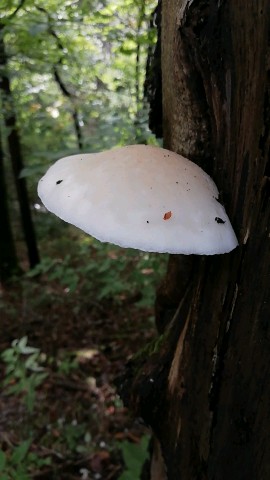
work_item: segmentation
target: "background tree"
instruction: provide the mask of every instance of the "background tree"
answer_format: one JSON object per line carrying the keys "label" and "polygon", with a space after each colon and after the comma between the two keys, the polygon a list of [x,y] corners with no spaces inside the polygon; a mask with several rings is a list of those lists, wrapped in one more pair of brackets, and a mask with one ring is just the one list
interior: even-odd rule
{"label": "background tree", "polygon": [[[131,364],[122,387],[127,400],[152,428],[156,437],[151,470],[151,479],[187,480],[196,479],[235,480],[254,479],[267,480],[270,476],[270,465],[267,453],[270,447],[269,419],[269,320],[270,316],[269,293],[269,225],[270,203],[269,154],[270,140],[269,53],[270,7],[268,0],[246,0],[244,8],[241,0],[208,1],[162,0],[161,55],[164,142],[165,146],[199,163],[214,179],[221,193],[221,198],[232,221],[239,240],[239,247],[230,254],[206,257],[192,257],[171,256],[167,275],[158,293],[157,302],[157,323],[161,336],[159,352],[148,356],[146,362]],[[156,110],[161,98],[156,96]],[[161,118],[156,118],[157,129]]]}
{"label": "background tree", "polygon": [[14,274],[18,273],[18,263],[11,225],[8,204],[8,197],[6,189],[6,182],[4,173],[4,155],[2,147],[1,136],[0,134],[0,223],[1,227],[0,246],[0,281],[4,284],[10,280]]}
{"label": "background tree", "polygon": [[22,150],[18,128],[16,117],[16,113],[10,83],[8,69],[8,61],[5,47],[4,36],[4,25],[0,23],[0,93],[2,102],[4,123],[6,128],[8,149],[13,171],[14,178],[17,194],[20,211],[21,221],[24,236],[27,249],[30,267],[32,268],[39,263],[39,256],[36,238],[28,196],[26,183],[25,179],[19,176],[24,166]]}

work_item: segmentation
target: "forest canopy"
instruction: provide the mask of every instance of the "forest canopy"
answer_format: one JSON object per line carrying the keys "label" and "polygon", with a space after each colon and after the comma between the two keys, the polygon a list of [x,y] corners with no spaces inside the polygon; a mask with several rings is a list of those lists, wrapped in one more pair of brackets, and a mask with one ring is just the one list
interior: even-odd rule
{"label": "forest canopy", "polygon": [[50,1],[36,2],[28,0],[20,3],[7,1],[0,11],[2,28],[1,33],[4,38],[8,60],[8,69],[25,159],[28,168],[24,174],[37,169],[57,158],[76,151],[80,147],[88,151],[95,151],[127,143],[138,143],[146,140],[149,136],[147,126],[147,115],[143,92],[144,76],[147,52],[155,40],[155,31],[148,26],[155,2],[130,1],[124,0],[112,1]]}

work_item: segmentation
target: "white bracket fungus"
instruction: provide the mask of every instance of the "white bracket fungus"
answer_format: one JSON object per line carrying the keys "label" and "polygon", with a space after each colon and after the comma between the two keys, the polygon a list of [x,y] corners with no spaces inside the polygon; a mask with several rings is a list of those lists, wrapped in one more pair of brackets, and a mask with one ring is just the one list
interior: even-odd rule
{"label": "white bracket fungus", "polygon": [[58,160],[47,172],[38,184],[38,193],[46,208],[61,218],[100,240],[113,243],[125,247],[130,247],[150,252],[165,252],[177,254],[192,254],[209,255],[231,252],[238,244],[236,237],[224,208],[218,201],[218,190],[212,179],[197,165],[185,158],[168,150],[152,146],[132,145],[99,153],[74,155]]}

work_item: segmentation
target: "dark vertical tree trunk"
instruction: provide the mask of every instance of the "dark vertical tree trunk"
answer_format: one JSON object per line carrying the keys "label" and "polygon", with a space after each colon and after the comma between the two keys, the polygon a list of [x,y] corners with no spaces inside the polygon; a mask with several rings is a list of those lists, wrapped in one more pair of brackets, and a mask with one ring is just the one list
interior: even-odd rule
{"label": "dark vertical tree trunk", "polygon": [[158,293],[157,306],[159,330],[164,332],[157,349],[139,364],[131,365],[122,387],[123,397],[152,428],[155,436],[155,453],[152,464],[152,480],[270,480],[270,407],[270,302],[269,293],[270,277],[269,232],[270,202],[270,65],[270,4],[268,0],[162,0],[162,37],[163,129],[165,146],[184,155],[200,164],[214,179],[221,193],[222,199],[239,239],[239,248],[227,255],[183,258],[179,256],[171,256],[167,275]]}
{"label": "dark vertical tree trunk", "polygon": [[14,108],[9,78],[7,70],[8,67],[3,36],[3,25],[0,25],[0,92],[2,97],[3,113],[4,121],[7,132],[7,139],[17,193],[20,209],[22,226],[28,253],[29,262],[31,268],[39,263],[39,256],[34,228],[32,220],[25,179],[19,177],[23,166],[23,162],[21,146],[19,135],[16,123],[16,116]]}
{"label": "dark vertical tree trunk", "polygon": [[5,180],[4,171],[4,158],[0,134],[0,223],[1,227],[0,240],[0,281],[4,284],[8,282],[12,277],[15,274],[19,272],[19,269],[14,240],[13,239],[8,207],[8,200]]}

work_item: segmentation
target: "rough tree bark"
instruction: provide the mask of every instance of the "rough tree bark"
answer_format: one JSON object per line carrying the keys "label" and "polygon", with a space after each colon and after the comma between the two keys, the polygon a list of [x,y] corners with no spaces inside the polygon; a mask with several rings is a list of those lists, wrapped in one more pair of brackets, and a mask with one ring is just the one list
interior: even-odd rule
{"label": "rough tree bark", "polygon": [[152,427],[155,438],[151,480],[270,480],[270,412],[269,408],[270,390],[269,374],[270,356],[270,307],[269,296],[270,262],[269,258],[270,174],[269,152],[270,148],[270,0],[162,0],[161,50],[164,142],[165,146],[199,163],[214,179],[221,193],[221,197],[239,240],[239,247],[230,254],[206,257],[171,256],[167,275],[157,295],[157,320],[159,331],[163,333],[158,350],[150,351],[147,360],[136,361],[131,365],[121,386],[123,396],[129,405]]}

